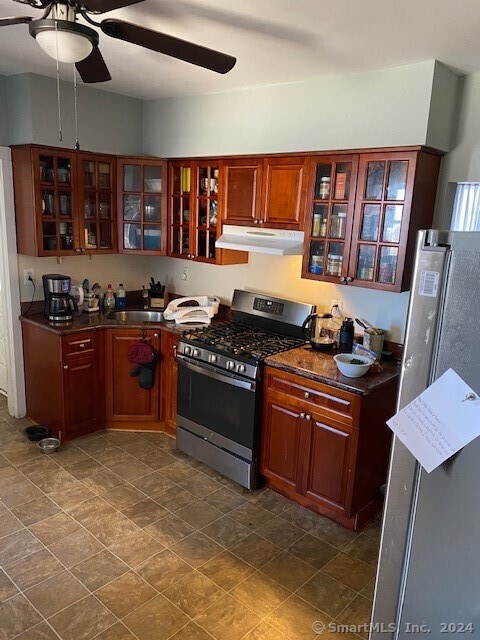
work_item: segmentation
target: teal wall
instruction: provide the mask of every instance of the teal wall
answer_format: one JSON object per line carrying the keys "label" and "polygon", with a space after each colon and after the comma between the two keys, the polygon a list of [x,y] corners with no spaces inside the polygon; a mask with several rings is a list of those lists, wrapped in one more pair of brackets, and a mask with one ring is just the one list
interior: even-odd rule
{"label": "teal wall", "polygon": [[[170,157],[348,149],[429,144],[443,150],[449,149],[452,114],[452,96],[456,90],[457,76],[434,60],[405,66],[359,73],[319,77],[303,81],[200,96],[188,96],[144,102],[144,149],[146,153]],[[432,102],[432,95],[441,81],[443,99]]]}
{"label": "teal wall", "polygon": [[[56,79],[27,73],[8,77],[6,81],[8,114],[10,120],[8,144],[35,143],[69,148],[73,148],[75,144],[74,94],[73,84],[62,81],[60,85],[60,106],[62,129],[62,140],[59,139],[59,124]],[[100,90],[84,85],[77,85],[78,133],[81,149],[98,152],[129,155],[141,154],[143,150],[143,104],[142,100]]]}

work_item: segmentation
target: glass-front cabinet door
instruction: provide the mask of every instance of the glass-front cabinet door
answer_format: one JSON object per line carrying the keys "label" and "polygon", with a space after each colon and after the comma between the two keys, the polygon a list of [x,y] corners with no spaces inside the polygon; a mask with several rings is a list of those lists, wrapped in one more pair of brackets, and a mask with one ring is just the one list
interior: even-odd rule
{"label": "glass-front cabinet door", "polygon": [[219,165],[217,161],[207,159],[203,161],[175,161],[170,163],[170,205],[171,209],[170,226],[170,244],[169,255],[206,262],[216,263],[216,255],[215,242],[217,235],[219,178]]}
{"label": "glass-front cabinet door", "polygon": [[193,203],[192,174],[192,162],[187,162],[176,161],[170,163],[169,173],[170,179],[170,208],[169,255],[184,258],[194,258],[194,248],[192,234]]}
{"label": "glass-front cabinet door", "polygon": [[124,253],[162,255],[166,255],[167,193],[166,189],[167,177],[167,166],[164,160],[133,158],[122,158],[117,160],[118,197],[117,202],[118,210],[119,252]]}
{"label": "glass-front cabinet door", "polygon": [[68,254],[79,248],[75,222],[76,211],[75,202],[76,174],[75,176],[76,161],[75,154],[67,151],[50,151],[46,149],[35,149],[32,157],[33,169],[39,182],[38,189],[35,189],[36,199],[35,208],[38,213],[37,218],[38,255],[55,255]]}
{"label": "glass-front cabinet door", "polygon": [[305,243],[303,270],[304,277],[313,278],[335,282],[343,281],[347,276],[347,272],[352,223],[354,210],[354,200],[358,161],[358,155],[332,156],[312,157],[311,162],[309,189],[312,196],[307,205]]}
{"label": "glass-front cabinet door", "polygon": [[412,186],[414,181],[417,153],[398,153],[394,152],[387,154],[366,154],[360,156],[358,186],[356,202],[354,227],[348,272],[358,285],[389,290],[397,290],[399,285],[397,277],[403,270],[412,196]]}
{"label": "glass-front cabinet door", "polygon": [[215,242],[217,235],[218,207],[219,172],[218,162],[210,162],[204,163],[195,163],[193,168],[195,172],[195,206],[196,216],[194,221],[195,251],[195,259],[202,261],[212,262],[216,262],[216,255]]}
{"label": "glass-front cabinet door", "polygon": [[79,154],[78,159],[79,181],[79,224],[80,244],[85,252],[104,253],[116,253],[116,222],[114,213],[115,175],[115,158],[107,156],[101,156],[90,154]]}

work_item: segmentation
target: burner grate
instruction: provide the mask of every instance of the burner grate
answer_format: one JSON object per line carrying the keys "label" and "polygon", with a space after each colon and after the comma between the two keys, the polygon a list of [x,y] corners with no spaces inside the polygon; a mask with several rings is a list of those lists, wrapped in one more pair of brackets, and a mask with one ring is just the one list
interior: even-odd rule
{"label": "burner grate", "polygon": [[305,343],[303,339],[259,330],[229,321],[217,325],[204,327],[184,331],[183,337],[194,343],[213,347],[226,354],[249,357],[255,360],[260,360],[276,353],[300,346]]}

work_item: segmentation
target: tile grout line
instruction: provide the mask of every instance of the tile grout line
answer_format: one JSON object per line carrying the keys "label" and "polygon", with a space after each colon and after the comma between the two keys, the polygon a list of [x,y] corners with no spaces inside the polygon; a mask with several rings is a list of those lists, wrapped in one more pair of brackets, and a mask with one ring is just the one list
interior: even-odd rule
{"label": "tile grout line", "polygon": [[[186,562],[193,570],[197,571],[208,562],[222,553],[226,552],[231,554],[238,558],[243,562],[246,562],[247,565],[252,567],[254,571],[252,575],[255,575],[256,572],[262,575],[266,575],[261,572],[261,570],[270,560],[263,564],[259,568],[255,566],[250,564],[249,562],[244,560],[235,554],[231,549],[232,544],[230,547],[224,546],[224,544],[219,542],[213,538],[212,539],[209,535],[202,530],[205,528],[222,518],[222,517],[227,516],[231,517],[230,515],[233,510],[240,508],[249,504],[254,504],[256,499],[257,501],[262,494],[252,499],[245,498],[245,502],[241,505],[230,510],[226,512],[223,512],[216,518],[209,523],[208,523],[201,528],[197,527],[194,527],[192,533],[188,534],[188,535],[181,539],[176,541],[169,545],[165,545],[164,550],[169,550],[175,555],[180,558],[184,563],[185,561],[183,557],[177,555],[174,551],[170,550],[173,546],[194,533],[201,533],[214,542],[222,547],[222,550],[215,555],[211,558],[202,564],[195,567],[191,565],[187,560]],[[181,490],[188,491],[188,488],[182,485],[187,481],[188,481],[188,477],[181,480],[182,484],[180,484],[171,478],[162,474],[162,470],[171,465],[177,463],[182,462],[190,466],[194,472],[200,473],[207,478],[218,485],[206,494],[204,495],[200,495],[192,494],[196,501],[203,501],[217,491],[222,490],[220,489],[225,489],[232,492],[232,494],[238,495],[239,497],[244,498],[242,494],[232,491],[229,486],[216,481],[216,480],[206,473],[205,473],[199,468],[197,466],[189,465],[187,461],[183,460],[172,455],[172,462],[157,469],[150,467],[151,471],[143,476],[139,476],[139,478],[146,477],[153,474],[158,472],[160,476],[162,476],[168,480],[170,480],[173,482],[173,486],[169,488],[177,487]],[[162,504],[156,500],[156,498],[149,495],[145,493],[131,482],[131,480],[135,480],[138,478],[132,478],[130,481],[115,473],[114,467],[119,465],[115,465],[112,467],[108,467],[101,462],[96,459],[94,454],[90,452],[86,451],[80,447],[77,447],[84,455],[93,460],[104,467],[104,470],[109,471],[118,477],[120,481],[120,486],[128,486],[132,487],[144,495],[147,499],[151,500],[156,504],[165,509],[169,513],[166,513],[164,517],[169,514],[178,517],[185,522],[190,526],[192,526],[189,522],[185,521],[181,516],[176,515],[178,511],[174,511],[170,508],[166,507]],[[68,471],[68,467],[76,463],[67,464],[66,466],[58,463],[55,460],[55,464],[61,469],[65,471],[71,475],[74,480],[81,483],[93,493],[93,497],[88,499],[92,499],[96,496],[108,504],[114,511],[123,515],[128,518],[128,516],[125,516],[120,508],[116,507],[110,503],[108,501],[106,498],[102,497],[102,494],[109,490],[104,491],[100,491],[93,489],[86,484],[83,480],[78,478]],[[32,460],[23,461],[19,463],[13,463],[7,459],[5,459],[8,464],[9,465],[21,472],[24,477],[30,482],[32,481],[30,479],[19,467],[35,460],[35,458],[31,459]],[[43,494],[57,506],[60,510],[62,512],[70,517],[72,517],[69,512],[66,511],[66,508],[55,502],[55,500],[48,495],[45,491],[41,490]],[[248,532],[245,537],[245,538],[249,536],[253,533],[259,535],[264,539],[273,544],[270,540],[261,534],[256,530],[262,526],[255,528],[251,528],[247,526]],[[144,440],[153,446],[156,450],[164,451],[167,455],[171,455],[168,450],[162,447],[158,446],[147,438],[142,438]],[[231,590],[236,587],[234,587],[228,592],[219,585],[216,585],[226,594],[231,595],[235,600],[248,608],[250,608],[231,594]],[[94,536],[99,542],[102,546],[104,550],[105,549],[110,553],[119,559],[123,562],[124,561],[114,553],[108,549],[104,543],[95,536]],[[120,451],[124,451],[128,455],[132,455],[122,447],[124,446],[118,446],[116,443],[109,441],[110,444],[112,444],[112,448],[116,448]],[[132,456],[132,461],[137,461],[148,466],[150,466],[141,459],[146,456],[150,454],[146,454],[141,457]],[[271,515],[271,519],[281,516],[282,514],[277,513],[266,508],[265,511]],[[292,542],[289,546],[283,549],[278,546],[279,552],[275,557],[284,552],[288,552],[288,549],[296,542]],[[337,550],[337,553],[334,558],[338,556],[341,552],[345,552],[345,549],[339,549],[325,541],[322,541],[326,544],[328,544]],[[79,525],[83,529],[87,531],[91,535],[95,535],[90,532],[85,525],[74,518],[73,518]],[[151,532],[146,532],[145,529],[147,525],[145,527],[141,527],[132,520],[131,521],[138,527],[139,531],[144,531],[148,535],[153,535],[149,533]],[[301,539],[313,531],[313,528],[306,530],[302,528],[303,534]],[[129,567],[129,571],[131,570],[136,575],[140,578],[143,579],[137,572],[135,568]],[[28,529],[29,528],[20,521],[19,522],[23,528],[28,530],[33,536],[35,534]],[[127,506],[123,508],[124,510],[134,506],[139,503],[143,501],[143,499],[138,502],[131,505],[127,505]],[[60,561],[60,564],[65,567],[66,570],[77,580],[77,579],[65,565]],[[230,518],[236,523],[245,526],[242,521],[235,520],[235,518]],[[47,546],[40,540],[40,542],[47,550],[51,555],[51,553]],[[307,563],[311,566],[316,570],[315,576],[320,570],[309,563]],[[291,598],[296,592],[291,592],[287,599]],[[269,615],[273,612],[271,612],[265,616],[261,617],[261,620],[263,620]],[[102,586],[106,586],[118,578],[114,578],[113,580]],[[172,604],[174,606],[179,610],[180,610],[175,604],[175,603],[171,601],[167,598]],[[242,583],[249,578],[244,578],[246,579],[240,581],[236,586]],[[155,591],[163,596],[163,592],[159,592],[154,586]],[[98,600],[94,592],[90,592],[94,597]],[[78,503],[79,504],[83,504],[87,499]],[[297,586],[297,590],[302,587],[304,583],[298,587]],[[182,611],[186,615],[192,620],[193,620],[189,615]],[[154,521],[155,522],[161,521],[162,517],[158,520]],[[305,600],[303,601],[307,603],[311,606],[309,602]],[[156,540],[161,543],[159,544],[164,544],[160,540]],[[10,511],[10,507],[4,507]],[[95,473],[90,477],[93,477],[97,474]],[[115,619],[119,620],[117,616],[111,612],[117,618]],[[97,473],[104,472],[99,470]],[[97,554],[92,554],[94,555],[89,557],[93,557]],[[262,509],[261,505],[257,505]],[[166,492],[170,489],[165,489]],[[355,592],[357,593],[361,595],[360,592]],[[102,435],[98,437],[103,437],[103,433]],[[142,436],[142,434],[139,434],[141,438]],[[27,501],[27,503],[22,504],[26,504],[31,501]],[[125,575],[125,571],[124,573],[120,575]],[[356,557],[355,560],[359,561]],[[15,506],[21,506],[20,504]],[[155,536],[151,536],[155,539]],[[352,543],[349,543],[348,547]],[[304,581],[308,583],[308,580]],[[172,585],[175,584],[176,580]],[[155,451],[153,449],[152,453]],[[65,539],[69,537],[68,535]],[[276,583],[281,585],[281,583]],[[23,592],[19,591],[23,594],[24,596]],[[166,595],[162,597],[167,597]],[[136,610],[135,608],[132,612]],[[112,487],[113,490],[115,487]]]}

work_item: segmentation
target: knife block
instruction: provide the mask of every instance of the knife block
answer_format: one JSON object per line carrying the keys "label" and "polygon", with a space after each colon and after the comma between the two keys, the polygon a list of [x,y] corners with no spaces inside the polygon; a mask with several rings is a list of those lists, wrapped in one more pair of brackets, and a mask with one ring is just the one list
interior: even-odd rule
{"label": "knife block", "polygon": [[167,292],[161,293],[149,290],[149,305],[151,309],[157,309],[164,310],[167,305],[168,301],[168,296]]}

